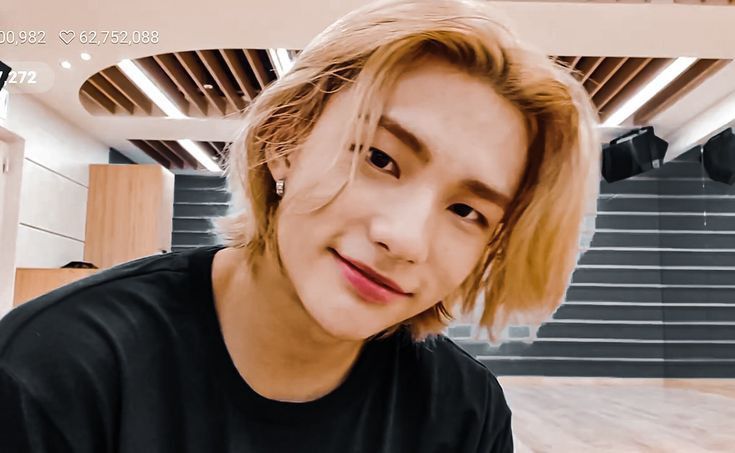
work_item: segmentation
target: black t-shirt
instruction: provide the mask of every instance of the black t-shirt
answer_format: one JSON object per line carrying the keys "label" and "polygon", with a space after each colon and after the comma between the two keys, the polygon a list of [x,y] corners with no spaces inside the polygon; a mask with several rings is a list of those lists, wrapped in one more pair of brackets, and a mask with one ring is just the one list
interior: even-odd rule
{"label": "black t-shirt", "polygon": [[265,399],[249,387],[234,367],[221,334],[212,296],[211,264],[218,247],[209,247],[136,260],[100,273],[57,290],[14,309],[0,321],[0,452],[118,452],[122,453],[253,452],[512,452],[511,415],[500,386],[489,370],[444,336],[422,343],[413,342],[405,331],[367,343],[345,381],[328,395],[308,403],[289,403]]}

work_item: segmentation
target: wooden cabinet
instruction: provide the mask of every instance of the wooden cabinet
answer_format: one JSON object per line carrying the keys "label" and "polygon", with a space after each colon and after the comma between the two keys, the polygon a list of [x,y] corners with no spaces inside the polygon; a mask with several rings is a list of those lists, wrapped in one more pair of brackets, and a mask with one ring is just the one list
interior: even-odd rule
{"label": "wooden cabinet", "polygon": [[81,269],[69,268],[65,269],[43,268],[17,268],[15,276],[15,286],[13,302],[14,307],[60,287],[98,272],[98,269]]}
{"label": "wooden cabinet", "polygon": [[141,257],[170,251],[173,218],[174,174],[158,164],[152,165],[90,165],[90,172],[86,224],[84,259],[102,269]]}

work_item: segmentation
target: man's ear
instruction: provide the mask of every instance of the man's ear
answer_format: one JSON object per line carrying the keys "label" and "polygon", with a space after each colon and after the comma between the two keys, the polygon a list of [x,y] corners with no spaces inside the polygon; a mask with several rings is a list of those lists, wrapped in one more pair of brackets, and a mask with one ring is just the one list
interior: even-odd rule
{"label": "man's ear", "polygon": [[278,157],[268,155],[268,159],[267,165],[270,172],[274,180],[287,179],[288,173],[290,172],[292,161],[295,151],[293,151],[287,155]]}

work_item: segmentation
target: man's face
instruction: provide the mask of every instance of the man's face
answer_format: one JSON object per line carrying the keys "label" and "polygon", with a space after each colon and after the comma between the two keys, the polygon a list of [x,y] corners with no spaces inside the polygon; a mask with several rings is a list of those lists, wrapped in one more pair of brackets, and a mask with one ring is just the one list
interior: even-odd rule
{"label": "man's face", "polygon": [[479,261],[503,212],[502,198],[510,199],[519,185],[525,165],[527,150],[526,131],[521,113],[486,82],[466,74],[440,61],[422,63],[400,78],[387,103],[383,118],[368,152],[359,160],[355,179],[339,196],[321,209],[313,210],[331,196],[347,180],[354,150],[339,148],[352,95],[349,90],[333,96],[308,139],[292,156],[294,162],[287,176],[286,194],[279,209],[278,238],[282,261],[305,310],[325,331],[340,339],[361,340],[425,311],[458,288]]}

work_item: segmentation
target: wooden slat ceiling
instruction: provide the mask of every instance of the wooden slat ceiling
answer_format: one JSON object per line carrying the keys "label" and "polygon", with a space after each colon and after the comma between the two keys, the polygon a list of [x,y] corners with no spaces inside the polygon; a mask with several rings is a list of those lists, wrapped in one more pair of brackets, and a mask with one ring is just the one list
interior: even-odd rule
{"label": "wooden slat ceiling", "polygon": [[[598,110],[603,122],[632,96],[655,77],[661,70],[673,62],[673,59],[664,58],[600,57],[560,56],[553,59],[571,70],[575,76],[584,86]],[[702,83],[706,79],[727,65],[732,60],[699,59],[669,85],[641,107],[633,117],[633,123],[639,125],[649,123],[653,117],[673,104]]]}
{"label": "wooden slat ceiling", "polygon": [[[141,58],[134,61],[142,70],[185,115],[192,117],[202,117],[221,118],[242,111],[247,105],[263,88],[276,79],[276,74],[267,52],[261,49],[220,49],[177,52]],[[81,87],[80,96],[91,102],[94,114],[150,116],[164,116],[163,112],[138,88],[123,73],[116,65],[101,71],[90,77]]]}
{"label": "wooden slat ceiling", "polygon": [[[131,139],[130,142],[167,169],[203,169],[203,166],[192,157],[177,141],[163,140],[147,140]],[[219,141],[194,141],[216,162],[223,162],[228,151],[228,143]]]}
{"label": "wooden slat ceiling", "polygon": [[[220,49],[177,52],[136,59],[137,64],[184,114],[197,118],[221,118],[242,111],[255,96],[277,77],[267,51],[258,49]],[[604,121],[673,60],[668,58],[584,56],[556,56],[551,58],[570,69],[587,90]],[[115,115],[164,116],[163,112],[114,65],[91,76],[83,85],[79,94],[95,105],[97,114]],[[633,115],[633,123],[637,125],[649,124],[656,115],[672,105],[732,60],[699,59],[664,89],[645,104]],[[130,140],[131,142],[168,168],[199,168],[198,163],[175,141]],[[223,142],[200,142],[216,156],[221,155],[225,147]]]}

